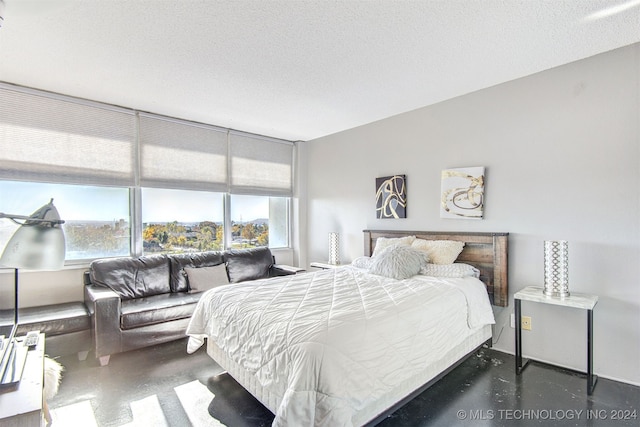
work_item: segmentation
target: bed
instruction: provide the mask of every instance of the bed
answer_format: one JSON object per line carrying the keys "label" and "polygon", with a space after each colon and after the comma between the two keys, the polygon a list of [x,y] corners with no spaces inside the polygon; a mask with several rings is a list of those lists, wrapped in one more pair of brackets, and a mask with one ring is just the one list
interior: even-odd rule
{"label": "bed", "polygon": [[[443,376],[484,344],[491,344],[493,316],[490,304],[505,306],[507,297],[507,233],[459,233],[384,231],[364,230],[365,267],[356,263],[333,269],[219,287],[206,292],[201,298],[188,327],[188,353],[205,344],[208,354],[239,383],[275,414],[273,426],[345,426],[374,425]],[[400,279],[372,273],[371,261],[383,258],[375,248],[412,235],[419,241],[442,241],[465,242],[457,261],[476,274],[447,277],[420,274]]]}

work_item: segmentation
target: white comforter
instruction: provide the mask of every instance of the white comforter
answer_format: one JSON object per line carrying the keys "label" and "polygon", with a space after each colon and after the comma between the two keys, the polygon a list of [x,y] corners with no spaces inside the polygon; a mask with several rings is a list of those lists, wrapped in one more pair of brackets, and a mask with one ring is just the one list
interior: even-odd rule
{"label": "white comforter", "polygon": [[229,357],[254,375],[260,383],[282,397],[274,422],[275,426],[350,426],[353,414],[369,402],[412,376],[414,372],[442,356],[448,349],[464,340],[472,330],[495,321],[483,283],[472,277],[447,279],[419,276],[400,281],[370,274],[349,266],[336,269],[219,287],[203,295],[192,317],[187,333],[190,337],[188,349],[191,353],[204,343],[205,337],[214,341]]}

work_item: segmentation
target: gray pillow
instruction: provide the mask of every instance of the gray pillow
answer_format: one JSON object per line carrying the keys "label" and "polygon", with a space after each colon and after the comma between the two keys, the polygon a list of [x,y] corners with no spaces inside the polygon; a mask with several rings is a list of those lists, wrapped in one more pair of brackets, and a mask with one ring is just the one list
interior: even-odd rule
{"label": "gray pillow", "polygon": [[197,268],[191,267],[185,267],[184,270],[187,276],[189,287],[191,291],[205,291],[221,285],[229,284],[229,280],[227,275],[226,268],[224,264],[214,266]]}
{"label": "gray pillow", "polygon": [[408,278],[417,275],[427,263],[427,258],[424,253],[409,246],[397,246],[393,247],[388,247],[373,259],[369,272],[370,273],[400,280]]}

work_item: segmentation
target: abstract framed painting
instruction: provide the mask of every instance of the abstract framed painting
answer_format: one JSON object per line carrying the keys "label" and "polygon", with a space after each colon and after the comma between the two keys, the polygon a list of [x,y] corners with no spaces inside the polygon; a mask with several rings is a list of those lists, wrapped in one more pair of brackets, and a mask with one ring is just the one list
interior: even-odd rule
{"label": "abstract framed painting", "polygon": [[484,211],[484,178],[485,172],[484,167],[470,167],[466,168],[447,169],[442,171],[441,186],[441,197],[440,218],[467,219],[482,219]]}
{"label": "abstract framed painting", "polygon": [[406,186],[406,175],[394,175],[391,176],[376,178],[376,218],[380,219],[389,218],[406,218],[407,199]]}

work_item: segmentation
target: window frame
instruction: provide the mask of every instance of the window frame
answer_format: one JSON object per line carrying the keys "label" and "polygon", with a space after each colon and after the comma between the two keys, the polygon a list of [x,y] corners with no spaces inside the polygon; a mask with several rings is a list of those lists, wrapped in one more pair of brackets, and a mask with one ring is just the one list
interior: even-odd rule
{"label": "window frame", "polygon": [[[272,240],[270,237],[268,248],[276,250],[281,249],[292,249],[292,222],[291,220],[292,198],[285,196],[267,196],[260,194],[235,194],[227,193],[228,197],[225,197],[225,205],[230,207],[228,215],[225,209],[225,225],[224,223],[225,231],[225,249],[234,249],[231,245],[233,243],[232,232],[232,227],[231,208],[232,204],[231,199],[233,196],[242,197],[255,197],[280,198],[285,199],[286,203],[284,215],[285,215],[286,227],[286,246],[270,246]],[[269,216],[269,234],[271,237],[272,222]],[[227,237],[227,229],[229,233]],[[228,241],[230,245],[226,245]]]}

